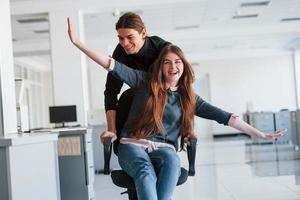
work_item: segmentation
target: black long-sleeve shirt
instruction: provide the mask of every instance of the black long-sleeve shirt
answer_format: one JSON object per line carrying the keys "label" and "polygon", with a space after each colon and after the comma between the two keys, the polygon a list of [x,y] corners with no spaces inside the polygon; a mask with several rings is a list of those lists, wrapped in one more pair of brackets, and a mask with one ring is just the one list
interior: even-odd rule
{"label": "black long-sleeve shirt", "polygon": [[[163,47],[170,43],[164,40],[157,36],[153,36],[149,37],[146,37],[145,42],[143,46],[137,54],[127,54],[119,43],[113,53],[112,57],[116,60],[134,69],[145,71],[150,71],[151,66],[157,58],[159,54]],[[123,82],[117,79],[110,73],[108,73],[105,88],[104,94],[105,98],[105,111],[112,110],[116,110],[117,106],[118,99],[117,97],[123,85]]]}

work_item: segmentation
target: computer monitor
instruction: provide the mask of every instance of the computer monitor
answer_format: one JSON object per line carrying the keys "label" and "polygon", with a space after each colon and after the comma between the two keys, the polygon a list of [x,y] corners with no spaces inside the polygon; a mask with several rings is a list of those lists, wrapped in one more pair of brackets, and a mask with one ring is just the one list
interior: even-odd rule
{"label": "computer monitor", "polygon": [[51,106],[49,107],[50,123],[62,123],[62,126],[64,126],[64,123],[67,122],[76,122],[77,120],[76,105],[67,105],[63,106]]}

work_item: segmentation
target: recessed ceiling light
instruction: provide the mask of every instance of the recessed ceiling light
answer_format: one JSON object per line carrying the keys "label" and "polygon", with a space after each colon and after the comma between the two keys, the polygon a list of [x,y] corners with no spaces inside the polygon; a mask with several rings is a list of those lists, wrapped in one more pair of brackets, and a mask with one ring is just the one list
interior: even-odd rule
{"label": "recessed ceiling light", "polygon": [[48,19],[46,18],[32,18],[30,19],[19,19],[15,20],[18,21],[18,22],[23,24],[26,23],[35,23],[48,22]]}
{"label": "recessed ceiling light", "polygon": [[191,62],[193,63],[189,63],[194,67],[195,66],[199,66],[201,64],[198,62]]}
{"label": "recessed ceiling light", "polygon": [[300,19],[300,17],[297,17],[293,18],[285,18],[281,19],[282,22],[291,21],[299,21]]}
{"label": "recessed ceiling light", "polygon": [[237,19],[252,18],[257,18],[258,16],[258,14],[249,14],[247,15],[236,15],[231,18],[233,19]]}
{"label": "recessed ceiling light", "polygon": [[199,28],[199,25],[191,25],[187,26],[178,26],[174,28],[177,30],[190,29],[195,29]]}
{"label": "recessed ceiling light", "polygon": [[39,34],[49,33],[49,32],[48,28],[47,30],[34,30],[34,33]]}
{"label": "recessed ceiling light", "polygon": [[261,6],[265,6],[269,5],[270,1],[261,1],[259,2],[245,2],[240,4],[240,7],[250,7]]}

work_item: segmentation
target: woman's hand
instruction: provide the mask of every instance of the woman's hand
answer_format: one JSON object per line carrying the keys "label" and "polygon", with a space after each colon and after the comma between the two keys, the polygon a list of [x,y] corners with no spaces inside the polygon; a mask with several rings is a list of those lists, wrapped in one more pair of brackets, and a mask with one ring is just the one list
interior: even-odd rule
{"label": "woman's hand", "polygon": [[116,133],[109,131],[104,131],[100,136],[101,141],[105,141],[103,140],[107,138],[112,138],[111,141],[112,142],[116,140],[117,138],[117,137]]}
{"label": "woman's hand", "polygon": [[72,25],[70,17],[67,18],[68,28],[68,34],[70,39],[72,43],[76,45],[77,44],[79,40],[75,33],[73,29],[73,25]]}
{"label": "woman's hand", "polygon": [[271,134],[265,133],[264,134],[262,137],[263,139],[268,140],[273,140],[284,135],[284,134],[287,130],[287,128],[285,128],[285,129],[277,131],[276,132]]}
{"label": "woman's hand", "polygon": [[76,35],[72,25],[70,17],[67,18],[68,26],[68,33],[70,41],[79,49],[89,57],[97,63],[106,69],[110,69],[113,68],[114,62],[111,62],[111,58],[108,56],[100,52],[97,52],[90,48],[80,41],[80,40]]}
{"label": "woman's hand", "polygon": [[288,130],[286,129],[280,130],[270,134],[271,133],[264,133],[248,124],[242,120],[240,120],[238,116],[233,114],[230,119],[228,124],[232,127],[238,130],[251,136],[253,136],[261,138],[267,140],[273,140],[277,138],[282,136]]}

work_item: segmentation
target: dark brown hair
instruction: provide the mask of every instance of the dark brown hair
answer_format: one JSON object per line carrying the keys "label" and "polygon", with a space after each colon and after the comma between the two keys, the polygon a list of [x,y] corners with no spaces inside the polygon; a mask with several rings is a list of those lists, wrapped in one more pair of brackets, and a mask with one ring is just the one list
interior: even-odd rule
{"label": "dark brown hair", "polygon": [[139,34],[145,27],[145,26],[140,16],[132,12],[126,12],[126,13],[122,15],[119,19],[116,24],[116,30],[120,29],[121,28],[128,28],[136,30]]}
{"label": "dark brown hair", "polygon": [[[146,102],[144,110],[135,122],[136,122],[130,131],[132,135],[137,138],[144,138],[151,135],[163,132],[163,126],[162,119],[164,108],[166,104],[167,100],[167,96],[166,81],[163,74],[162,70],[164,61],[168,53],[173,53],[177,55],[182,61],[184,66],[183,73],[180,78],[178,84],[178,90],[177,90],[180,95],[180,102],[182,114],[181,121],[181,126],[180,133],[182,138],[194,135],[193,131],[194,127],[194,118],[196,103],[195,94],[192,85],[195,79],[194,72],[190,63],[188,62],[180,48],[174,45],[168,45],[163,48],[158,58],[154,64],[153,68],[152,77],[150,83],[150,94]],[[180,146],[183,147],[183,141],[182,139]]]}

